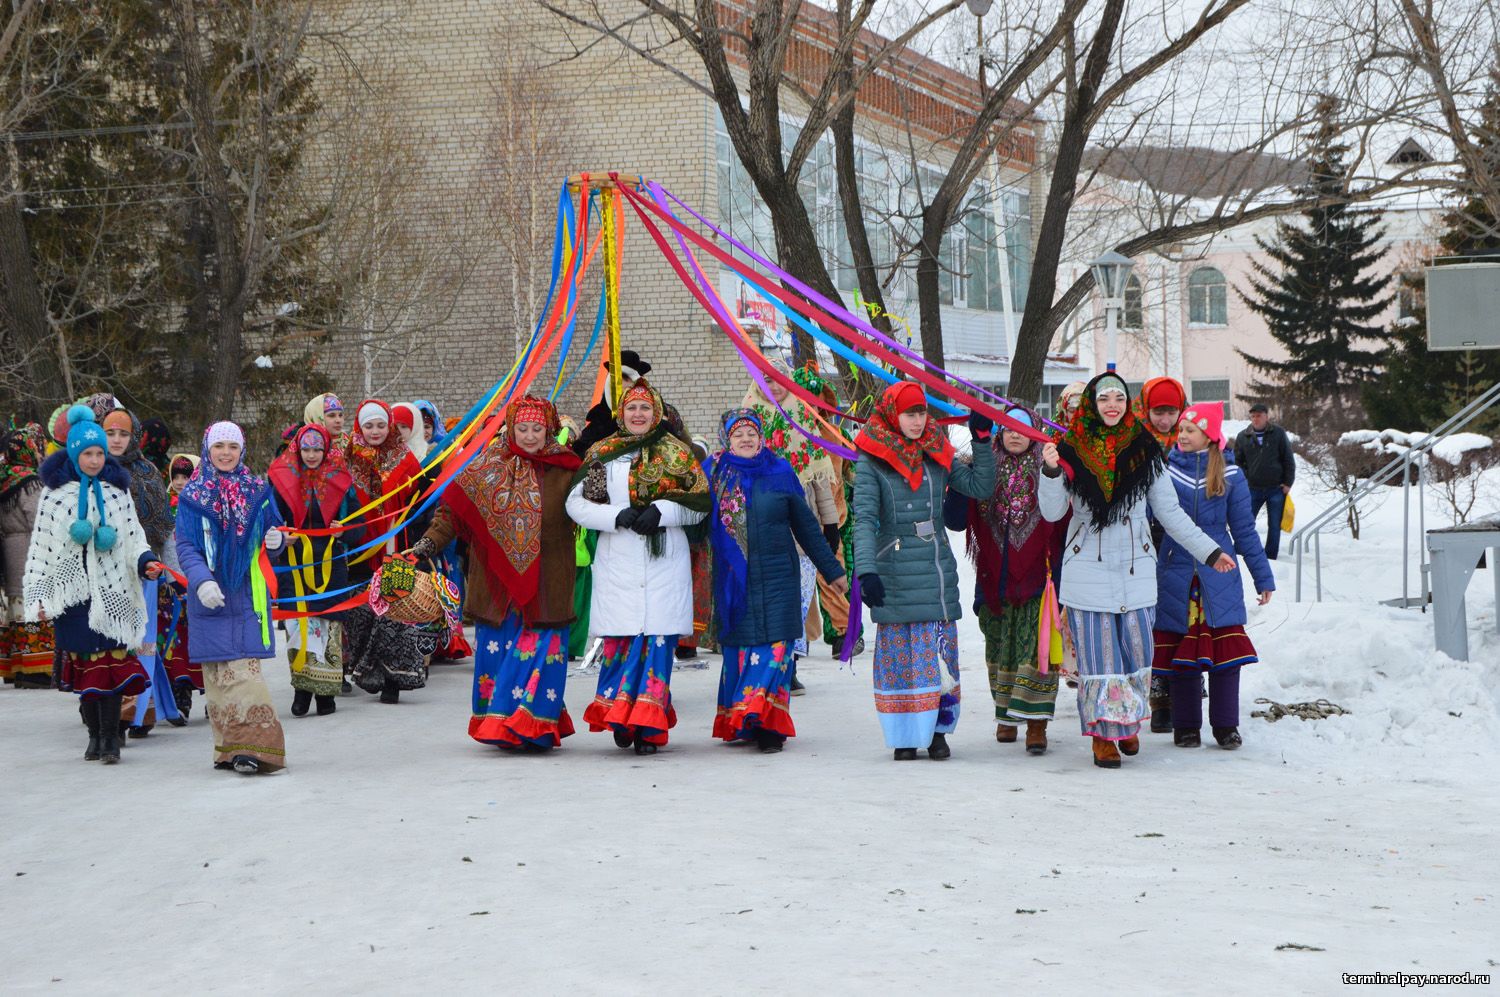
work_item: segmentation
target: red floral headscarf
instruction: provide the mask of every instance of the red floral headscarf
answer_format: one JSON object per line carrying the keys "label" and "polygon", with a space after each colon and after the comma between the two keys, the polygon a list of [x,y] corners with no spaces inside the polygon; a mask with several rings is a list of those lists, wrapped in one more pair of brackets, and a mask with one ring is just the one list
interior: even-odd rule
{"label": "red floral headscarf", "polygon": [[915,440],[909,439],[900,429],[899,414],[913,408],[927,405],[921,387],[912,382],[900,381],[888,386],[881,396],[871,417],[854,441],[856,448],[883,461],[903,476],[914,491],[919,488],[923,479],[923,459],[929,457],[946,469],[951,469],[955,451],[944,430],[935,418],[930,417],[922,436]]}

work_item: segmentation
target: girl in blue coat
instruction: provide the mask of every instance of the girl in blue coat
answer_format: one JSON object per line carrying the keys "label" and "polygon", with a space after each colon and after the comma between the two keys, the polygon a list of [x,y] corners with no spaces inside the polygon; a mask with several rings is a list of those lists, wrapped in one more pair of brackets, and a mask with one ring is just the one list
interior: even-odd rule
{"label": "girl in blue coat", "polygon": [[253,475],[244,464],[244,437],[239,427],[231,422],[218,422],[206,430],[201,463],[179,495],[175,542],[182,570],[188,579],[189,660],[202,664],[208,713],[215,737],[214,767],[249,775],[285,767],[285,738],[261,670],[261,661],[277,654],[265,580],[255,576],[260,546],[279,552],[284,541],[272,492],[265,478]]}
{"label": "girl in blue coat", "polygon": [[721,419],[721,450],[710,467],[715,604],[723,664],[714,735],[726,741],[755,740],[762,752],[777,752],[795,732],[788,709],[795,642],[803,635],[805,615],[800,601],[798,544],[837,592],[846,592],[843,572],[805,498],[803,486],[789,462],[765,446],[761,416],[751,407],[727,411]]}
{"label": "girl in blue coat", "polygon": [[[1225,749],[1236,749],[1242,742],[1238,729],[1239,669],[1259,659],[1244,628],[1247,618],[1239,575],[1208,572],[1170,535],[1163,540],[1157,569],[1159,601],[1155,615],[1153,672],[1168,679],[1174,741],[1179,747],[1199,747],[1202,716],[1199,675],[1207,671],[1211,726],[1217,743]],[[1248,486],[1242,473],[1224,454],[1222,402],[1189,407],[1180,418],[1176,447],[1168,455],[1169,476],[1180,505],[1200,529],[1226,550],[1232,548],[1249,567],[1262,606],[1268,602],[1276,585],[1255,526]]]}

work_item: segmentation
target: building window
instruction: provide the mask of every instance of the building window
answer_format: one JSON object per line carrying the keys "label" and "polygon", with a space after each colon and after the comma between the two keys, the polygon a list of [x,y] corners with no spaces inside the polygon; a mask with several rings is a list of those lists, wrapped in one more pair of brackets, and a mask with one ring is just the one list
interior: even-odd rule
{"label": "building window", "polygon": [[1029,194],[1022,192],[1006,192],[1002,194],[1005,225],[1004,239],[1011,294],[1011,309],[1016,312],[1024,312],[1029,286],[1032,259],[1030,201]]}
{"label": "building window", "polygon": [[1216,379],[1191,379],[1190,384],[1191,403],[1210,402],[1230,402],[1230,382],[1228,378],[1218,378]]}
{"label": "building window", "polygon": [[1195,325],[1227,325],[1227,283],[1221,271],[1210,266],[1196,268],[1190,275],[1188,281],[1190,314],[1189,323]]}
{"label": "building window", "polygon": [[1122,323],[1123,327],[1129,329],[1140,329],[1144,328],[1143,313],[1143,291],[1141,282],[1138,276],[1132,274],[1129,279],[1125,290]]}

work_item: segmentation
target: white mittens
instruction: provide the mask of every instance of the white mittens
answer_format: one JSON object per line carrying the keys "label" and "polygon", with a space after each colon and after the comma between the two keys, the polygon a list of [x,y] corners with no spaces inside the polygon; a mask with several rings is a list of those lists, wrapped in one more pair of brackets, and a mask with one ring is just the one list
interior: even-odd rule
{"label": "white mittens", "polygon": [[274,552],[280,550],[284,542],[284,535],[279,529],[271,528],[264,535],[264,545],[267,550]]}
{"label": "white mittens", "polygon": [[222,608],[226,602],[224,594],[219,585],[214,580],[208,580],[199,585],[196,593],[199,601],[206,609],[215,610]]}

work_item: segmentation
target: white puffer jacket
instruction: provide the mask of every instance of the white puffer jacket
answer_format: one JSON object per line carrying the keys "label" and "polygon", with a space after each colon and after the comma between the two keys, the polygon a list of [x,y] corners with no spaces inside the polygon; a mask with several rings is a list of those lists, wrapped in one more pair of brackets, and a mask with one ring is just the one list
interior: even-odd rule
{"label": "white puffer jacket", "polygon": [[1068,527],[1062,556],[1060,604],[1083,611],[1122,613],[1157,605],[1156,553],[1147,519],[1148,505],[1152,516],[1199,561],[1206,564],[1220,546],[1194,524],[1180,506],[1173,486],[1165,473],[1156,477],[1145,499],[1134,502],[1120,520],[1099,531],[1093,525],[1088,508],[1081,504],[1074,506],[1061,470],[1054,476],[1042,473],[1037,503],[1044,518],[1053,522],[1063,519],[1072,505],[1075,513]]}
{"label": "white puffer jacket", "polygon": [[600,532],[593,563],[591,607],[589,633],[602,636],[685,635],[693,633],[693,592],[689,543],[683,528],[698,523],[706,516],[674,502],[658,500],[652,504],[661,510],[664,548],[661,557],[650,556],[646,537],[629,530],[616,531],[615,520],[629,505],[630,454],[611,461],[606,467],[609,503],[597,503],[582,497],[583,481],[572,489],[565,503],[569,516],[580,525]]}

